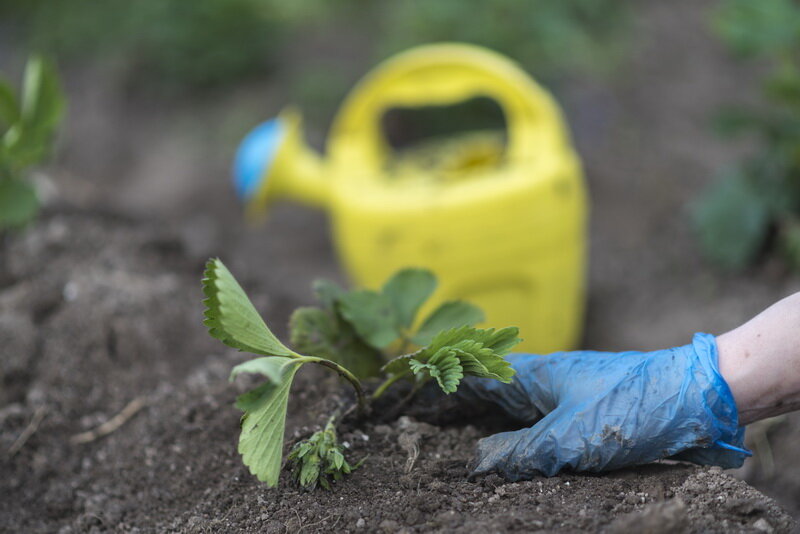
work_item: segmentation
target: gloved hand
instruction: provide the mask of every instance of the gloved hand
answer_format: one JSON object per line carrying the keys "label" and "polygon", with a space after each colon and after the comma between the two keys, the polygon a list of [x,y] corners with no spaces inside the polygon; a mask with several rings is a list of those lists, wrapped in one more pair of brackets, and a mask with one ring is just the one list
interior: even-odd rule
{"label": "gloved hand", "polygon": [[503,384],[495,380],[471,378],[462,383],[457,394],[462,403],[493,403],[518,420],[534,426],[520,430],[496,434],[479,441],[473,467],[473,475],[497,472],[512,481],[530,477],[537,473],[552,476],[564,468],[580,471],[598,472],[646,463],[668,457],[727,468],[740,466],[751,453],[743,448],[744,428],[738,426],[737,410],[731,391],[719,372],[715,337],[707,334],[696,334],[691,345],[651,352],[606,353],[591,351],[564,352],[547,355],[515,354],[508,357],[517,373],[512,384]]}

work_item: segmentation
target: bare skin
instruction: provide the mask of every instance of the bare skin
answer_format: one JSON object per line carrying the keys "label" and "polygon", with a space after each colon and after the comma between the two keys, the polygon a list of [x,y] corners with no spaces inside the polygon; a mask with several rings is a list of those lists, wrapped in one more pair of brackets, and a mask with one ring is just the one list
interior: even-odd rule
{"label": "bare skin", "polygon": [[717,337],[720,372],[730,387],[737,405],[740,425],[745,425],[765,418],[800,409],[800,291],[774,304],[746,323],[731,331]]}

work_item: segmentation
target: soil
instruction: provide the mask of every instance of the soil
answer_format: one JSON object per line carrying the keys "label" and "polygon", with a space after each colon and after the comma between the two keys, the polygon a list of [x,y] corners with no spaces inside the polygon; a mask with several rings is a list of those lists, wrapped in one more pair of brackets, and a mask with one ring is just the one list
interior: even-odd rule
{"label": "soil", "polygon": [[[800,413],[748,428],[748,444],[757,453],[742,469],[730,472],[667,463],[595,476],[567,474],[508,485],[495,476],[468,482],[465,467],[477,439],[492,430],[485,425],[435,426],[411,419],[365,422],[345,435],[353,462],[368,455],[366,463],[332,493],[297,491],[284,476],[279,489],[267,489],[248,473],[236,452],[239,414],[231,403],[248,384],[227,384],[227,372],[244,357],[208,337],[202,324],[200,278],[206,257],[221,256],[280,335],[291,310],[310,301],[309,281],[322,276],[343,282],[323,214],[295,206],[276,205],[265,227],[246,227],[226,179],[232,146],[254,117],[274,115],[287,90],[274,82],[257,83],[205,101],[173,105],[137,99],[119,92],[103,73],[74,68],[67,78],[71,112],[58,161],[39,181],[49,203],[41,218],[25,231],[0,238],[0,532],[177,532],[452,531],[791,532],[800,516]],[[744,148],[717,141],[706,125],[713,111],[725,102],[753,99],[742,79],[752,79],[752,71],[732,61],[709,35],[705,22],[712,1],[637,2],[631,59],[613,80],[569,81],[556,88],[585,166],[591,195],[589,300],[584,347],[613,350],[660,348],[688,343],[694,331],[723,332],[800,287],[800,279],[779,262],[767,261],[741,275],[724,275],[701,260],[687,220],[686,205],[719,169],[734,162]],[[303,436],[322,423],[331,397],[341,391],[338,379],[312,367],[299,372],[290,401],[287,440]],[[72,437],[103,424],[138,399],[144,406],[111,434],[81,445]],[[347,53],[320,38],[305,54]],[[407,446],[418,435],[419,455],[412,465]],[[351,65],[354,76],[368,69],[367,61]],[[354,43],[353,57],[364,58],[363,43]],[[324,137],[317,127],[311,139]]]}
{"label": "soil", "polygon": [[[231,402],[246,384],[229,385],[225,379],[230,368],[242,356],[219,345],[202,331],[198,276],[203,263],[190,257],[182,240],[157,225],[96,213],[54,210],[23,235],[5,241],[0,299],[0,341],[4,347],[0,450],[19,449],[2,460],[0,527],[4,532],[166,532],[431,531],[520,530],[573,531],[730,532],[789,531],[797,524],[774,501],[720,470],[662,464],[597,476],[564,475],[508,484],[495,475],[468,482],[466,466],[476,441],[492,429],[472,426],[439,427],[405,417],[386,424],[366,422],[343,434],[352,461],[367,457],[365,464],[332,492],[297,490],[284,474],[279,488],[268,489],[248,474],[235,451],[239,415]],[[341,385],[319,369],[301,371],[291,397],[287,434],[290,439],[307,435],[325,416]],[[290,285],[269,277],[268,286],[255,288],[256,301],[268,316],[287,316],[293,297]],[[144,400],[145,406],[112,434],[81,445],[73,437],[106,421],[136,397]],[[14,444],[38,418],[44,415],[21,448]]]}

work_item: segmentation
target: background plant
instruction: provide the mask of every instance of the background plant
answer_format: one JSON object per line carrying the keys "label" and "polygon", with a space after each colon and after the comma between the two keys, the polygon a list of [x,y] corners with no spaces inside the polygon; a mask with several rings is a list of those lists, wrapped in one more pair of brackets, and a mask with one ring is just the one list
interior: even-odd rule
{"label": "background plant", "polygon": [[10,0],[0,3],[0,17],[6,21],[8,37],[73,63],[98,62],[113,66],[130,85],[182,95],[204,88],[230,87],[248,78],[279,74],[304,109],[327,116],[336,108],[354,80],[347,74],[349,57],[322,57],[298,62],[297,49],[313,39],[347,32],[370,44],[366,49],[374,51],[373,63],[408,47],[434,41],[455,40],[484,45],[513,57],[538,76],[553,77],[577,71],[600,72],[615,64],[624,46],[623,31],[629,18],[627,2],[608,0],[517,1],[513,0],[439,0],[435,2],[413,1],[408,2],[349,0],[334,2],[311,0],[280,2],[276,0],[199,0],[189,3],[179,0],[96,1],[88,0]]}
{"label": "background plant", "polygon": [[693,208],[693,216],[701,243],[708,256],[722,266],[731,269],[740,269],[751,264],[767,249],[778,251],[796,268],[800,267],[800,53],[800,6],[791,0],[764,0],[757,2],[742,0],[725,0],[713,21],[715,30],[732,51],[742,58],[758,59],[767,66],[767,71],[762,81],[761,101],[757,107],[735,107],[721,112],[716,125],[720,134],[727,136],[747,134],[755,141],[754,151],[739,164],[726,172],[698,201]]}
{"label": "background plant", "polygon": [[39,56],[34,56],[28,61],[24,73],[21,91],[17,94],[9,80],[0,79],[0,230],[23,225],[35,217],[39,207],[39,201],[33,184],[29,178],[29,169],[43,160],[49,154],[53,135],[61,119],[64,107],[64,99],[56,72],[51,64]]}
{"label": "background plant", "polygon": [[95,62],[117,70],[126,85],[154,91],[177,94],[192,90],[229,84],[257,74],[270,71],[274,58],[272,53],[281,41],[281,29],[269,15],[268,5],[257,0],[197,0],[187,3],[180,0],[140,0],[133,2],[118,0],[66,0],[54,2],[47,0],[13,0],[0,7],[0,15],[15,22],[12,34],[29,45],[71,63]]}
{"label": "background plant", "polygon": [[[379,291],[367,290],[345,291],[330,283],[316,283],[316,292],[323,304],[322,308],[303,308],[294,313],[290,325],[291,337],[300,353],[284,345],[271,332],[233,276],[219,259],[208,261],[203,281],[206,324],[211,335],[229,346],[262,356],[235,366],[231,373],[231,380],[244,373],[261,375],[265,380],[262,384],[238,397],[235,405],[244,412],[238,449],[251,472],[270,486],[276,485],[280,474],[286,411],[291,384],[299,368],[308,363],[320,365],[335,371],[353,386],[361,414],[369,411],[371,401],[379,397],[397,380],[406,379],[414,383],[414,391],[433,378],[445,393],[454,393],[465,374],[509,383],[515,372],[503,357],[519,342],[517,328],[478,329],[470,326],[483,318],[474,306],[458,301],[443,303],[415,328],[415,314],[435,289],[436,281],[431,272],[419,269],[404,269],[390,278]],[[305,487],[328,486],[352,470],[336,440],[333,424],[339,414],[334,414],[326,428],[296,446],[290,454],[297,480]],[[364,376],[379,374],[383,381],[368,398],[358,377],[344,365],[345,361]],[[412,345],[425,345],[418,350],[407,352]],[[379,351],[393,345],[397,351]]]}

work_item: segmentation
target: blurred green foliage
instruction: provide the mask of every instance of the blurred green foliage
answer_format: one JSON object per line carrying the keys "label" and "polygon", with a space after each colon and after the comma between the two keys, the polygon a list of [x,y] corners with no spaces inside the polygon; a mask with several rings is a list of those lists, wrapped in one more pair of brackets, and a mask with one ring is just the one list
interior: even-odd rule
{"label": "blurred green foliage", "polygon": [[26,66],[21,92],[18,96],[9,82],[0,78],[0,230],[24,225],[34,217],[38,210],[38,201],[34,187],[27,178],[26,172],[28,168],[42,161],[49,152],[53,135],[61,119],[64,106],[64,99],[56,72],[52,65],[40,57],[31,57]]}
{"label": "blurred green foliage", "polygon": [[338,105],[339,99],[329,95],[344,92],[351,81],[337,73],[342,62],[352,61],[352,57],[326,57],[327,49],[298,68],[291,63],[299,58],[294,48],[322,34],[322,44],[337,39],[363,41],[373,51],[373,62],[414,45],[437,41],[463,41],[488,46],[517,60],[538,76],[553,76],[575,69],[605,70],[622,50],[619,30],[627,20],[627,2],[608,0],[531,0],[524,2],[513,0],[415,0],[400,2],[392,0],[294,0],[289,2],[273,0],[5,0],[0,3],[0,16],[16,21],[14,28],[21,29],[19,37],[36,49],[47,51],[60,59],[89,60],[104,59],[121,68],[130,82],[182,91],[236,83],[245,77],[268,75],[284,67],[287,85],[299,94],[300,103],[328,108]]}
{"label": "blurred green foliage", "polygon": [[7,0],[0,9],[0,14],[15,18],[24,30],[19,37],[32,47],[69,61],[103,60],[121,69],[126,82],[152,89],[175,92],[224,84],[264,70],[268,67],[276,42],[280,40],[279,28],[269,13],[269,2],[254,0],[58,0]]}
{"label": "blurred green foliage", "polygon": [[380,15],[379,30],[381,34],[380,52],[384,55],[392,54],[417,44],[438,41],[462,41],[485,46],[505,54],[519,62],[538,77],[553,77],[577,69],[598,72],[608,69],[620,56],[624,46],[620,31],[628,22],[628,6],[626,1],[602,0],[530,0],[523,2],[516,0],[409,0],[401,2],[384,0],[376,3],[375,9]]}
{"label": "blurred green foliage", "polygon": [[732,51],[742,57],[757,59],[769,67],[763,80],[761,104],[753,109],[740,107],[724,110],[716,121],[717,130],[724,136],[748,134],[756,140],[754,152],[704,193],[694,205],[693,214],[701,242],[708,256],[722,266],[731,269],[741,269],[753,263],[766,248],[779,249],[795,268],[800,268],[800,5],[792,0],[725,0],[713,20],[715,30]]}

